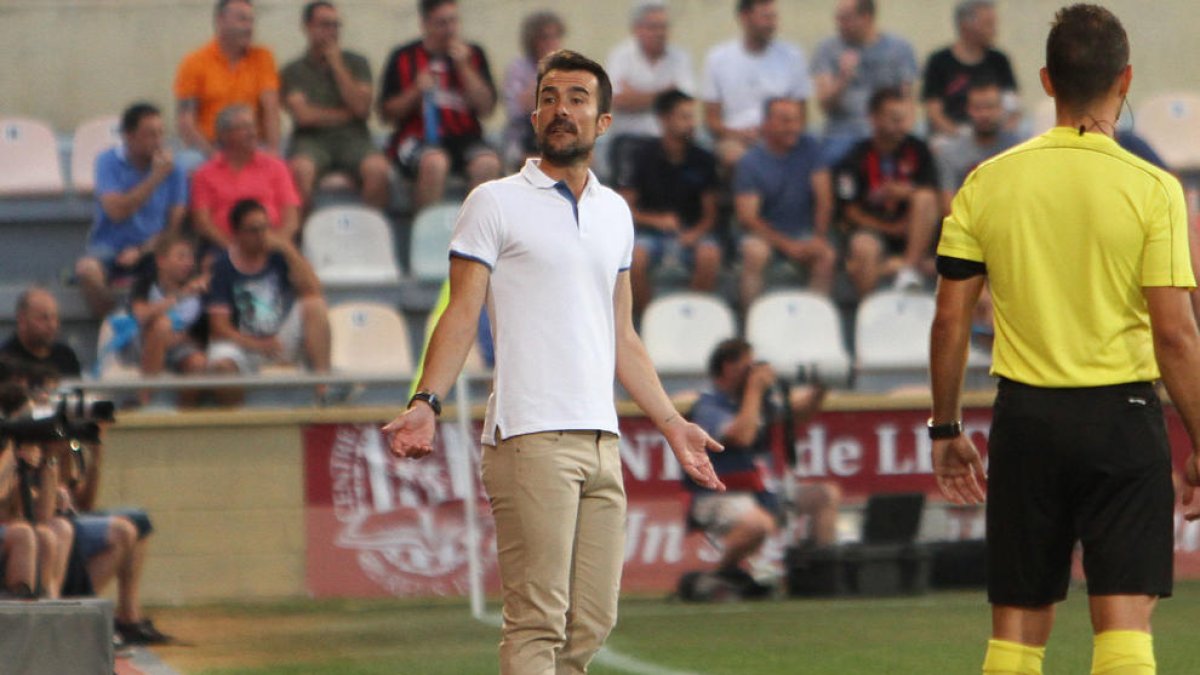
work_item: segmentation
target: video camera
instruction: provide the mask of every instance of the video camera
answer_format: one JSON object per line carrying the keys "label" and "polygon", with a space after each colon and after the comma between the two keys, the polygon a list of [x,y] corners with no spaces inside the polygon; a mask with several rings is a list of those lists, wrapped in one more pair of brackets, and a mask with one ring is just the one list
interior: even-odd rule
{"label": "video camera", "polygon": [[115,404],[108,400],[88,400],[79,389],[73,392],[58,392],[49,408],[50,414],[37,415],[11,419],[0,419],[0,444],[7,440],[17,443],[40,443],[64,440],[71,441],[72,450],[79,452],[81,443],[93,444],[100,442],[100,422],[114,422]]}

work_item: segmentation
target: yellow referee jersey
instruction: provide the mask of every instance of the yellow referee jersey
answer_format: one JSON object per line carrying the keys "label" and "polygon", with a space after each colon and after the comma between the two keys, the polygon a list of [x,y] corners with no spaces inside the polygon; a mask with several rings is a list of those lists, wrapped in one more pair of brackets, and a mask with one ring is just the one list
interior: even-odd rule
{"label": "yellow referee jersey", "polygon": [[981,164],[968,178],[953,201],[952,214],[945,219],[937,254],[985,263],[993,299],[996,329],[992,373],[1030,385],[1046,387],[1087,387],[1156,379],[1160,376],[1154,355],[1148,309],[1141,288],[1161,286],[1196,288],[1189,256],[1187,215],[1182,187],[1174,177],[1122,149],[1110,136],[1058,127]]}

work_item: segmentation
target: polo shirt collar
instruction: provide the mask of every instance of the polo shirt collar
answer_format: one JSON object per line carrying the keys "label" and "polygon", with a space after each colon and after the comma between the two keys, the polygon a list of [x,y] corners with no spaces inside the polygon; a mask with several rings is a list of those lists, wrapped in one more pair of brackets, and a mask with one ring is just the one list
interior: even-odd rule
{"label": "polo shirt collar", "polygon": [[1106,145],[1112,147],[1119,147],[1118,142],[1112,137],[1100,132],[1088,131],[1081,135],[1077,127],[1055,126],[1047,133],[1052,137],[1058,140],[1101,145]]}
{"label": "polo shirt collar", "polygon": [[[554,189],[559,182],[545,174],[540,168],[540,159],[534,158],[528,158],[521,172],[522,177],[535,187],[541,189]],[[595,189],[598,180],[593,172],[589,168],[587,182],[581,198],[586,196]]]}

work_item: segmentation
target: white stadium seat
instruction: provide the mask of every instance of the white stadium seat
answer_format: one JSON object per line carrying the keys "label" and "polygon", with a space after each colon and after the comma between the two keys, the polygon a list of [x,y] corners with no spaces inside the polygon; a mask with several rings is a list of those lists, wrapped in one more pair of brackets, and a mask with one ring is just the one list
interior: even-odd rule
{"label": "white stadium seat", "polygon": [[936,302],[932,294],[903,291],[879,291],[864,298],[859,307],[856,319],[856,354],[858,365],[857,388],[876,391],[927,382],[929,337],[936,306]]}
{"label": "white stadium seat", "polygon": [[51,127],[44,122],[26,118],[0,118],[0,196],[26,196],[59,195],[65,190],[59,157],[57,140]]}
{"label": "white stadium seat", "polygon": [[70,168],[71,184],[75,191],[82,194],[91,194],[95,189],[95,160],[101,153],[122,142],[120,131],[120,118],[116,115],[107,115],[83,122],[75,130],[72,143]]}
{"label": "white stadium seat", "polygon": [[396,263],[391,228],[381,212],[367,207],[343,205],[323,208],[311,214],[305,223],[303,241],[304,255],[313,264],[315,271],[322,283],[334,286],[370,284],[392,284],[399,281],[400,273]]}
{"label": "white stadium seat", "polygon": [[844,382],[849,378],[851,360],[844,343],[841,321],[836,308],[828,297],[808,291],[788,290],[769,293],[758,298],[751,306],[747,314],[746,335],[757,357],[770,363],[779,374],[786,377],[792,377],[803,371],[811,376],[813,369],[826,383]]}
{"label": "white stadium seat", "polygon": [[1200,94],[1186,92],[1164,93],[1150,98],[1139,104],[1134,117],[1135,131],[1151,145],[1169,167],[1178,171],[1191,171],[1200,170]]}
{"label": "white stadium seat", "polygon": [[414,360],[411,352],[410,339],[406,321],[395,309],[383,304],[366,302],[350,302],[333,307],[329,312],[331,335],[331,365],[334,371],[356,373],[391,373],[410,375],[414,369]]}
{"label": "white stadium seat", "polygon": [[449,245],[460,206],[457,202],[429,206],[419,212],[412,224],[409,272],[413,277],[422,281],[440,281],[445,279],[449,272]]}
{"label": "white stadium seat", "polygon": [[665,375],[705,375],[710,353],[718,343],[736,335],[735,317],[731,309],[717,296],[692,292],[684,292],[661,297],[651,302],[644,312],[641,324],[641,336],[656,370]]}

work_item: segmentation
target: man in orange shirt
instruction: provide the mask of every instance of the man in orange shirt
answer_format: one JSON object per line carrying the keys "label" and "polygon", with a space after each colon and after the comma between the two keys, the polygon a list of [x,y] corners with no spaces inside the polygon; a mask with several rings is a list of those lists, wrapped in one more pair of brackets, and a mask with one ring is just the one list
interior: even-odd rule
{"label": "man in orange shirt", "polygon": [[213,150],[217,114],[230,105],[242,102],[255,110],[260,136],[271,151],[278,153],[280,146],[280,120],[279,81],[274,58],[267,48],[251,44],[255,17],[251,0],[217,0],[214,12],[215,39],[184,58],[179,67],[175,82],[178,133],[188,147],[207,157]]}

